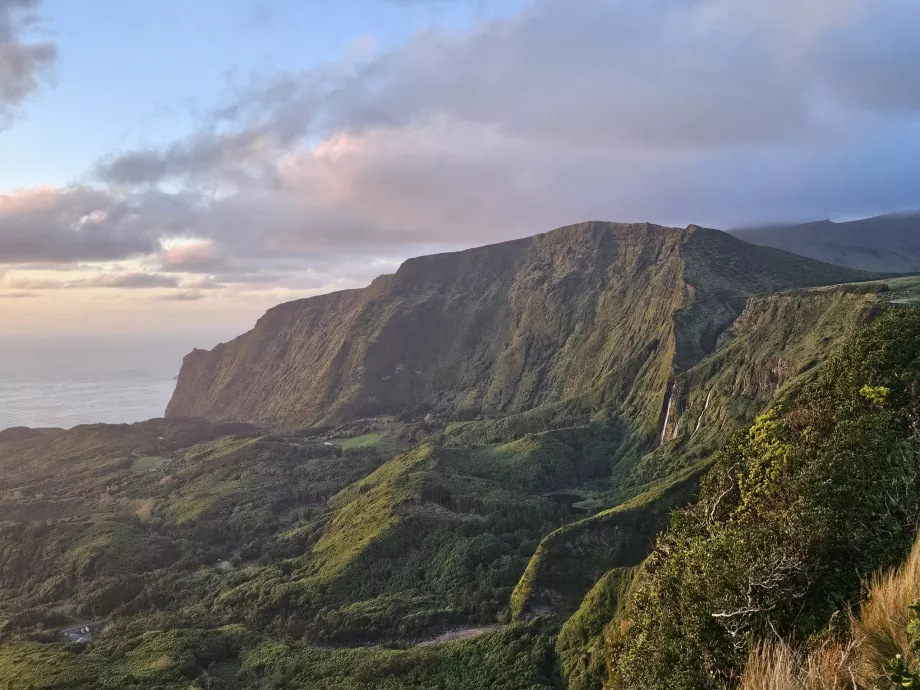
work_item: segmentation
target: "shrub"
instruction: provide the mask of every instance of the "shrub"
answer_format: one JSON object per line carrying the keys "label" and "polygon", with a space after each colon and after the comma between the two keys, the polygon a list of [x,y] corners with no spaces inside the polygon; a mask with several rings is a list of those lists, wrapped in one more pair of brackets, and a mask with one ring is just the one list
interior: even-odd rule
{"label": "shrub", "polygon": [[920,309],[906,309],[888,313],[868,327],[829,360],[817,382],[804,392],[788,411],[770,411],[721,450],[715,466],[705,480],[698,505],[673,516],[670,527],[647,562],[622,624],[610,639],[610,681],[615,688],[715,688],[738,681],[752,644],[775,632],[799,642],[824,627],[831,615],[859,597],[862,575],[897,563],[909,549],[920,512],[920,437],[917,433],[920,385]]}

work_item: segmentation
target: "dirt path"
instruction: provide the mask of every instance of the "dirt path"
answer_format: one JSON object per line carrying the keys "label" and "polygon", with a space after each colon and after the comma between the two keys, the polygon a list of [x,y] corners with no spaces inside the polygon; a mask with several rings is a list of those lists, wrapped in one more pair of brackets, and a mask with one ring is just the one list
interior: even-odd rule
{"label": "dirt path", "polygon": [[429,646],[458,641],[473,639],[481,636],[501,629],[506,626],[493,625],[492,626],[460,628],[444,632],[436,637],[431,639],[420,642],[417,646]]}

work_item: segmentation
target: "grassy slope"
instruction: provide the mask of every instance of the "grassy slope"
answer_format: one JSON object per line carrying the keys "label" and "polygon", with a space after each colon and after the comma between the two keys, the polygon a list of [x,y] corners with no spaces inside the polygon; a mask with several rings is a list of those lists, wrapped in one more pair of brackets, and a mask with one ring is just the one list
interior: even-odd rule
{"label": "grassy slope", "polygon": [[[143,451],[123,442],[119,429],[99,427],[88,455],[76,460],[64,483],[44,482],[51,504],[68,499],[69,483],[91,504],[101,488],[109,487],[111,497],[86,520],[36,518],[41,526],[23,518],[9,526],[8,552],[23,551],[22,529],[38,547],[29,561],[10,563],[14,571],[32,573],[33,580],[3,586],[6,632],[0,643],[0,687],[186,688],[223,678],[221,687],[277,687],[284,677],[283,687],[395,688],[410,687],[553,687],[556,683],[549,636],[526,627],[494,633],[478,640],[403,652],[359,649],[328,650],[280,641],[285,638],[264,636],[241,624],[218,627],[233,620],[257,623],[247,601],[235,597],[246,582],[269,584],[259,595],[276,595],[286,584],[302,594],[305,584],[321,584],[339,607],[339,624],[323,619],[319,628],[336,630],[355,621],[394,628],[418,614],[430,621],[432,607],[462,608],[467,604],[447,598],[502,575],[508,593],[517,575],[503,574],[511,562],[502,544],[489,534],[498,523],[488,518],[503,509],[540,518],[543,531],[559,523],[560,508],[538,495],[511,491],[517,471],[526,471],[538,488],[553,486],[558,463],[547,468],[548,480],[537,480],[525,458],[527,453],[546,459],[565,446],[557,439],[534,439],[494,451],[508,466],[500,471],[458,449],[439,451],[423,447],[374,469],[378,456],[357,449],[343,455],[318,455],[334,451],[321,443],[300,445],[289,440],[230,437],[165,453],[166,466],[159,472],[132,472],[129,462],[114,468],[92,455],[107,448],[102,437],[109,433],[115,453]],[[72,602],[80,616],[106,619],[93,648],[47,643],[48,630],[68,622],[49,613],[61,602]],[[258,543],[269,562],[224,571],[210,566],[233,549],[254,549]],[[418,567],[433,571],[405,597],[394,597],[404,584],[395,573],[379,580],[381,556],[415,578]],[[148,523],[111,510],[111,506],[134,506],[141,496],[153,499]],[[291,525],[280,519],[297,502],[317,506]],[[165,562],[151,562],[154,538],[175,550]],[[81,563],[72,580],[57,581],[61,559]],[[263,600],[267,615],[275,617],[274,603]],[[62,545],[58,556],[46,548],[52,542]],[[401,632],[411,636],[421,628],[410,625]],[[495,607],[482,614],[494,621]],[[457,473],[462,467],[481,476]]]}
{"label": "grassy slope", "polygon": [[751,421],[765,406],[795,390],[811,377],[833,347],[877,315],[885,302],[894,298],[894,294],[884,291],[884,283],[833,287],[750,298],[745,309],[731,327],[720,336],[718,350],[675,378],[673,404],[663,446],[645,458],[632,473],[635,483],[650,481],[693,464],[706,457],[727,434]]}
{"label": "grassy slope", "polygon": [[515,589],[511,599],[511,614],[516,619],[547,613],[571,612],[576,609],[584,596],[603,574],[614,568],[638,566],[651,550],[656,536],[667,524],[671,511],[689,503],[695,495],[699,477],[703,470],[699,468],[685,472],[658,485],[621,505],[565,526],[549,534],[542,540]]}
{"label": "grassy slope", "polygon": [[[839,678],[847,677],[849,687],[860,690],[889,686],[908,688],[920,678],[920,643],[916,605],[920,598],[920,541],[917,541],[904,562],[888,571],[876,573],[866,580],[864,594],[858,607],[849,613],[849,628],[843,635],[828,631],[820,633],[805,647],[798,646],[796,641],[768,641],[752,648],[739,690],[756,690],[760,688],[824,688],[839,685]],[[903,675],[896,679],[892,677],[892,667],[896,658],[901,658]]]}
{"label": "grassy slope", "polygon": [[[159,422],[147,428],[90,427],[2,445],[0,463],[7,469],[0,507],[18,522],[0,525],[0,586],[7,597],[0,613],[16,631],[47,619],[49,606],[70,599],[81,614],[107,617],[113,627],[100,646],[128,638],[144,659],[139,683],[184,681],[191,649],[200,675],[206,668],[196,654],[216,632],[192,633],[163,652],[143,633],[158,626],[188,630],[234,622],[259,639],[233,655],[232,671],[268,683],[281,676],[315,680],[344,662],[367,670],[341,678],[342,687],[474,686],[477,679],[513,687],[557,682],[547,668],[548,641],[524,628],[472,642],[441,652],[323,651],[282,641],[303,637],[327,644],[413,639],[453,625],[490,623],[509,610],[519,618],[544,610],[571,612],[606,572],[640,563],[671,507],[689,501],[708,449],[726,432],[804,378],[834,341],[870,316],[879,293],[836,289],[751,299],[744,315],[727,334],[721,332],[752,291],[787,285],[790,277],[770,267],[770,253],[728,261],[719,276],[688,272],[674,242],[684,241],[683,254],[732,254],[721,234],[697,230],[667,235],[651,254],[647,245],[606,246],[606,230],[586,225],[579,236],[593,240],[591,255],[608,250],[618,257],[614,277],[583,271],[585,256],[563,252],[549,237],[538,249],[550,264],[527,267],[525,274],[544,278],[520,284],[515,309],[526,326],[489,366],[507,366],[475,392],[448,401],[454,411],[490,404],[513,415],[451,425],[441,438],[386,461],[401,448],[373,432],[339,442],[346,450],[291,438],[199,438],[191,422]],[[692,361],[718,344],[718,352],[679,375],[673,427],[663,448],[639,461],[656,436],[675,359]],[[23,663],[16,672],[35,673],[36,653],[71,653],[60,647],[32,648],[0,644],[0,663]],[[114,647],[84,659],[117,679],[121,663]],[[595,509],[616,506],[589,517],[553,497],[554,492],[584,495]],[[565,343],[558,355],[541,358],[560,333],[587,328],[584,344]],[[588,391],[587,397],[556,404],[540,390]],[[704,404],[701,395],[717,387],[698,434],[687,431]],[[593,640],[596,632],[584,611],[568,626]],[[436,279],[443,270],[413,266],[410,283]],[[900,285],[884,299],[912,299],[915,287]],[[819,266],[808,279],[821,283],[837,274]],[[637,283],[621,282],[623,267],[645,276]],[[582,288],[597,279],[605,289],[586,297]],[[660,301],[642,301],[652,283]],[[443,362],[469,355],[461,346]],[[150,457],[164,458],[162,470],[154,471]],[[219,558],[234,562],[225,570],[213,567]],[[705,280],[712,290],[692,288],[695,280]],[[503,382],[523,376],[510,393]],[[506,674],[522,658],[530,665]],[[775,375],[777,357],[789,364]],[[591,599],[609,597],[603,586]],[[547,312],[548,295],[560,298]]]}
{"label": "grassy slope", "polygon": [[196,351],[186,359],[168,414],[256,420],[290,430],[319,423],[393,414],[442,416],[452,420],[501,417],[572,404],[586,410],[614,409],[644,434],[658,423],[661,402],[673,369],[686,369],[711,350],[719,333],[733,321],[751,294],[858,279],[859,273],[741,242],[721,232],[697,228],[677,229],[641,224],[587,223],[522,240],[467,251],[409,260],[393,275],[376,280],[369,288],[281,305],[262,318],[253,331],[210,352]]}
{"label": "grassy slope", "polygon": [[493,633],[475,640],[410,650],[354,649],[325,649],[262,637],[240,626],[226,626],[216,629],[154,630],[128,640],[104,640],[87,651],[75,646],[39,644],[13,639],[0,646],[0,690],[37,690],[47,688],[92,688],[102,690],[146,690],[154,687],[169,690],[210,687],[229,690],[283,688],[307,690],[320,687],[332,690],[391,690],[440,688],[456,690],[475,690],[486,687],[501,690],[530,690],[559,688],[560,682],[552,660],[552,638],[542,630],[523,625]]}
{"label": "grassy slope", "polygon": [[556,646],[562,673],[568,684],[569,690],[600,690],[604,673],[605,651],[603,637],[604,631],[624,605],[635,577],[637,568],[614,568],[603,575],[585,597],[577,610],[563,625],[557,638]]}
{"label": "grassy slope", "polygon": [[636,565],[650,551],[655,534],[667,523],[669,510],[693,499],[697,477],[705,470],[707,458],[727,435],[744,425],[779,396],[789,394],[809,378],[831,348],[878,312],[882,300],[901,299],[905,288],[883,293],[878,285],[828,288],[752,298],[732,328],[721,336],[718,351],[678,377],[666,443],[641,457],[626,452],[615,467],[609,488],[594,492],[588,502],[590,506],[623,505],[563,528],[545,537],[511,598],[513,615],[526,616],[536,611],[571,612],[597,579],[612,568]]}
{"label": "grassy slope", "polygon": [[[762,416],[749,430],[725,444],[699,504],[673,518],[653,557],[648,560],[625,615],[610,627],[608,669],[610,687],[696,688],[736,684],[748,647],[784,636],[799,642],[830,622],[832,633],[823,641],[834,646],[846,629],[845,612],[861,591],[860,574],[897,563],[913,540],[920,497],[917,482],[916,390],[920,318],[916,309],[891,309],[840,348],[823,368],[817,380],[782,410]],[[851,680],[844,665],[837,665],[841,677]]]}
{"label": "grassy slope", "polygon": [[[545,494],[607,473],[605,445],[611,442],[602,428],[553,431],[497,446],[478,448],[439,448],[423,445],[390,461],[369,476],[344,490],[329,502],[335,511],[308,555],[292,562],[290,572],[268,570],[221,597],[222,604],[231,609],[271,606],[281,592],[297,601],[303,618],[314,620],[313,633],[322,636],[336,631],[325,629],[318,606],[341,607],[343,615],[363,625],[365,635],[389,637],[420,634],[428,626],[453,620],[489,624],[502,609],[540,536],[576,516],[576,512]],[[406,613],[418,618],[406,620]]]}
{"label": "grassy slope", "polygon": [[[152,578],[154,573],[183,570],[212,564],[237,552],[252,559],[275,549],[284,552],[298,547],[309,535],[268,541],[265,537],[290,525],[289,513],[295,511],[299,520],[329,511],[324,502],[351,482],[371,472],[389,457],[370,451],[347,453],[318,444],[275,442],[252,436],[226,436],[201,445],[191,445],[193,440],[213,437],[221,429],[205,424],[192,433],[192,424],[184,422],[160,422],[129,426],[94,426],[3,446],[0,462],[16,470],[6,475],[7,490],[0,497],[0,579],[0,616],[19,616],[67,599],[88,615],[107,615],[130,591],[113,592],[132,578]],[[153,449],[162,454],[156,468],[138,473],[135,464]]]}

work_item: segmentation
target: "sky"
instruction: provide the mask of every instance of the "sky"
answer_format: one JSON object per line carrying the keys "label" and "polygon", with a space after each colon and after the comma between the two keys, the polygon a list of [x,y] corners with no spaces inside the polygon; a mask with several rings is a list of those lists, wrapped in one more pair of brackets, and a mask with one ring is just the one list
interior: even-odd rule
{"label": "sky", "polygon": [[588,219],[726,228],[774,222],[853,218],[920,207],[920,4],[913,0],[259,0],[156,0],[0,0],[0,321],[4,334],[128,333],[240,333],[277,302],[366,285],[376,275],[393,272],[404,258],[520,237]]}

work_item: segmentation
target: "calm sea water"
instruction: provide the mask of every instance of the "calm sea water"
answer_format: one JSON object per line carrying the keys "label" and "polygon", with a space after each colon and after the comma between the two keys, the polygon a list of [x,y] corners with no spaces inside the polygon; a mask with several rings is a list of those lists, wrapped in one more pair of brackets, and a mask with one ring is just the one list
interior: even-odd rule
{"label": "calm sea water", "polygon": [[71,427],[79,424],[99,422],[114,423],[129,423],[162,416],[175,386],[174,377],[178,374],[183,356],[196,347],[210,348],[223,338],[216,336],[162,336],[52,337],[0,337],[0,430],[13,426],[48,427]]}

